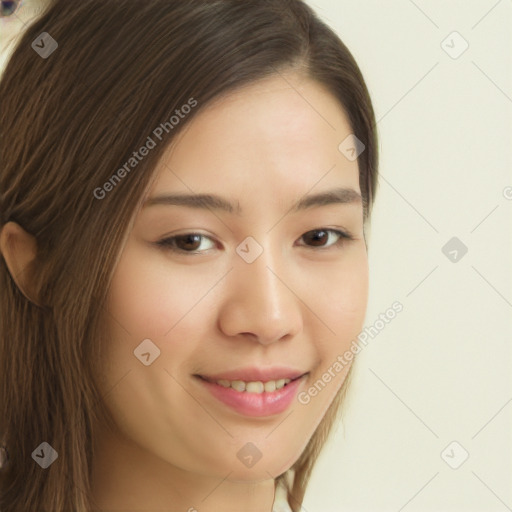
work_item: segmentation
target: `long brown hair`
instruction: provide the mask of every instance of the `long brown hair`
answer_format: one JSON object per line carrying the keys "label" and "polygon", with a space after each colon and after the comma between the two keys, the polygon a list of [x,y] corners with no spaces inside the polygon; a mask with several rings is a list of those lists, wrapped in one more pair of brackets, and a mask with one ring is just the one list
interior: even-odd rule
{"label": "long brown hair", "polygon": [[[85,511],[90,509],[89,487],[95,425],[107,415],[94,377],[101,364],[101,316],[114,270],[135,213],[150,186],[159,158],[178,133],[211,101],[245,85],[286,70],[295,69],[328,88],[344,108],[356,137],[366,145],[358,159],[365,220],[369,218],[377,181],[377,138],[373,108],[364,79],[351,53],[333,31],[301,0],[154,0],[143,2],[128,0],[53,0],[20,38],[0,80],[0,226],[13,220],[36,238],[38,251],[33,273],[35,296],[28,300],[17,287],[2,257],[0,263],[0,445],[4,444],[10,460],[0,474],[0,511]],[[335,420],[346,389],[347,379],[298,460],[291,469],[295,475],[287,497],[294,512],[299,511],[313,466]],[[172,129],[163,130],[161,142],[101,200],[96,193],[164,121],[192,99],[198,104]],[[33,450],[42,442],[48,442],[58,453],[58,463],[44,470],[32,461]],[[32,43],[46,36],[46,49],[51,41],[45,31],[59,46],[46,58],[38,53]],[[285,481],[286,472],[276,480]]]}

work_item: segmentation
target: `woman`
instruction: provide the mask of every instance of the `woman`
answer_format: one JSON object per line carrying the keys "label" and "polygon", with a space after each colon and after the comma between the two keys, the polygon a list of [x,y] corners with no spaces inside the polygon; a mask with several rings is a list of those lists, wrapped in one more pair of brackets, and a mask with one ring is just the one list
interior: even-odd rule
{"label": "woman", "polygon": [[339,362],[363,326],[368,292],[367,242],[365,238],[377,181],[377,137],[371,100],[357,64],[344,44],[302,1],[154,0],[143,5],[132,0],[71,2],[54,0],[19,40],[0,82],[1,119],[0,128],[1,295],[0,356],[0,438],[4,447],[4,463],[0,475],[0,511],[40,510],[299,511],[314,464],[335,420],[347,386],[351,362]]}

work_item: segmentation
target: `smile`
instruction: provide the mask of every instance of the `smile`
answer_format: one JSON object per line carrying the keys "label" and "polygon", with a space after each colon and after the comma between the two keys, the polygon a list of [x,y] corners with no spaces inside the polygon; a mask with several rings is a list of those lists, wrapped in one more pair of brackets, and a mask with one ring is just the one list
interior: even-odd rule
{"label": "smile", "polygon": [[195,376],[204,389],[209,392],[210,396],[242,415],[253,417],[270,416],[284,412],[291,404],[307,377],[307,373],[293,379],[282,379],[266,381],[251,381],[247,382],[239,380],[231,381],[224,379],[212,381],[200,376]]}

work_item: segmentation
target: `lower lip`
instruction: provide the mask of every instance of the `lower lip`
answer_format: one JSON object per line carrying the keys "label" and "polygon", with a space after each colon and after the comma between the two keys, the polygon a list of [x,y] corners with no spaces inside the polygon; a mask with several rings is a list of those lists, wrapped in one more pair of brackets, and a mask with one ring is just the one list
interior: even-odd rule
{"label": "lower lip", "polygon": [[298,389],[306,378],[308,374],[306,374],[295,380],[290,382],[282,388],[273,392],[254,393],[242,392],[237,391],[231,388],[227,388],[215,383],[209,382],[199,377],[196,378],[208,389],[213,396],[239,413],[246,416],[257,417],[269,416],[281,413],[289,407],[297,394]]}

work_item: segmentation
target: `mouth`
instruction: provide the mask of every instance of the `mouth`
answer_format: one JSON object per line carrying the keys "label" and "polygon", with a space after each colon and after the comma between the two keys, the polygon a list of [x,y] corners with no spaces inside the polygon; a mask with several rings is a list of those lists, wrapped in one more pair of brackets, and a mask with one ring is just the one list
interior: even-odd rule
{"label": "mouth", "polygon": [[291,383],[305,376],[309,372],[307,372],[293,378],[283,378],[264,380],[249,380],[235,379],[231,380],[223,378],[213,378],[200,375],[194,375],[197,377],[209,383],[218,385],[227,388],[231,388],[238,392],[253,393],[259,394],[264,393],[270,393],[283,388],[287,386]]}
{"label": "mouth", "polygon": [[241,415],[251,417],[263,417],[279,414],[287,410],[295,398],[300,387],[304,385],[310,372],[306,372],[293,378],[284,378],[262,381],[251,381],[216,379],[199,375],[193,375],[202,388],[209,392],[209,396]]}

